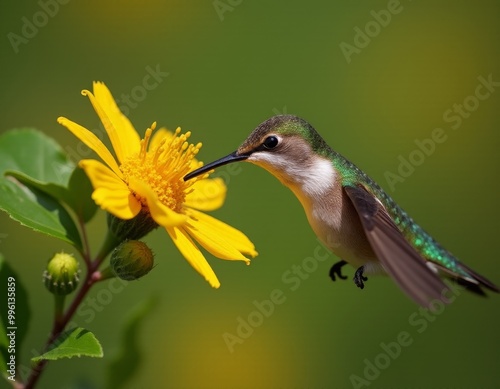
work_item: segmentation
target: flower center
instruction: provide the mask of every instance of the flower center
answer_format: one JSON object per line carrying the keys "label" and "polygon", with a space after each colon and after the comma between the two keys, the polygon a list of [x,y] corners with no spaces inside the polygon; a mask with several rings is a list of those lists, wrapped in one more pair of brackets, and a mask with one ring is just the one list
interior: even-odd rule
{"label": "flower center", "polygon": [[[180,134],[181,129],[177,128],[174,134],[169,134],[159,141],[155,139],[154,144],[150,146],[151,135],[156,126],[155,122],[151,127],[146,130],[144,138],[141,140],[139,153],[128,157],[120,166],[125,178],[125,182],[129,185],[130,178],[133,177],[147,184],[156,194],[160,202],[174,211],[179,213],[183,212],[183,205],[186,195],[191,192],[189,188],[196,180],[183,181],[183,177],[191,170],[199,165],[194,159],[201,147],[201,143],[194,145],[186,142],[192,133]],[[147,208],[146,197],[134,192],[135,197]]]}

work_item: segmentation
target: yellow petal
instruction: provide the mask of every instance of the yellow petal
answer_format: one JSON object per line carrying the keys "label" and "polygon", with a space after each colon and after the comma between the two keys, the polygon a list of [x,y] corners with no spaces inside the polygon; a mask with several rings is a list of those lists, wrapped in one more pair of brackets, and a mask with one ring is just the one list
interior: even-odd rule
{"label": "yellow petal", "polygon": [[[243,254],[254,257],[258,254],[253,243],[240,231],[206,214],[190,209],[189,211],[189,215],[192,219],[189,223],[197,228],[198,235],[192,235],[198,240],[200,234],[204,234],[207,238],[210,237],[215,241],[217,236],[224,240],[226,244]],[[212,252],[209,248],[204,246],[208,250]],[[194,232],[191,228],[189,232]],[[231,258],[223,258],[227,260]],[[234,258],[238,260],[242,258]]]}
{"label": "yellow petal", "polygon": [[120,145],[125,156],[135,154],[139,151],[140,143],[140,137],[128,118],[121,112],[114,99],[111,93],[105,84],[101,82],[94,82],[93,87],[95,98],[97,100],[116,130],[120,139]]}
{"label": "yellow petal", "polygon": [[182,225],[186,222],[187,218],[185,215],[176,212],[172,210],[159,201],[158,197],[154,191],[144,182],[134,177],[131,177],[129,182],[130,188],[142,198],[145,198],[151,216],[155,221],[158,224],[164,227],[170,227]]}
{"label": "yellow petal", "polygon": [[197,181],[191,186],[192,192],[187,195],[185,199],[185,205],[204,211],[209,211],[217,209],[221,207],[225,200],[227,190],[226,186],[221,178],[217,178],[213,179],[205,179]]}
{"label": "yellow petal", "polygon": [[[113,123],[105,110],[109,111],[109,107],[102,107],[101,104],[90,91],[86,90],[82,90],[81,94],[88,97],[94,109],[98,115],[105,128],[119,162],[123,163],[128,154],[125,154],[126,149],[122,146],[125,139],[121,139],[120,135],[117,128],[114,126],[119,123]],[[94,88],[97,84],[99,83],[94,83]]]}
{"label": "yellow petal", "polygon": [[258,255],[254,245],[247,236],[237,229],[211,216],[193,209],[189,209],[189,215],[197,220],[197,222],[205,225],[213,231],[221,236],[242,253],[254,257]]}
{"label": "yellow petal", "polygon": [[119,178],[107,167],[98,160],[81,160],[79,164],[85,171],[95,189],[92,196],[95,202],[103,209],[121,219],[127,220],[132,218],[138,214],[141,209],[141,204],[133,195],[125,183]]}
{"label": "yellow petal", "polygon": [[66,118],[60,116],[57,120],[59,124],[63,125],[69,130],[86,145],[99,155],[99,156],[113,171],[118,177],[123,178],[123,176],[114,158],[110,152],[105,145],[101,142],[97,136],[90,131]]}
{"label": "yellow petal", "polygon": [[183,229],[176,227],[165,228],[181,253],[196,271],[197,271],[209,282],[212,287],[216,288],[220,288],[220,283],[212,269],[200,251],[192,240]]}

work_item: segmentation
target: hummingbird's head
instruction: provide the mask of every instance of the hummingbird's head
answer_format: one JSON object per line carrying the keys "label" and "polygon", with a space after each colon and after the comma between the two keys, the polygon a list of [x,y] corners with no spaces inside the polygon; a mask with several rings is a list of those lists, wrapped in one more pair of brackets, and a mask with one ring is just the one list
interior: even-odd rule
{"label": "hummingbird's head", "polygon": [[207,172],[215,168],[232,162],[245,160],[263,167],[285,183],[298,180],[302,177],[309,175],[312,167],[318,157],[324,156],[330,149],[323,139],[309,123],[299,117],[291,115],[279,115],[270,118],[256,127],[239,148],[234,152],[220,159],[206,165],[188,174],[183,178],[186,180]]}

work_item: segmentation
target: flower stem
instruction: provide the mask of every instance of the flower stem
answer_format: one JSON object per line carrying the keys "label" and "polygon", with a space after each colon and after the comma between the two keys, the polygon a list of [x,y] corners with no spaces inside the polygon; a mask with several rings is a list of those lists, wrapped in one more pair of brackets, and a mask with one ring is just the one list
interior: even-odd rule
{"label": "flower stem", "polygon": [[54,323],[60,323],[63,318],[63,314],[65,299],[66,295],[59,295],[55,294],[54,297],[55,308],[54,311]]}
{"label": "flower stem", "polygon": [[106,236],[105,240],[98,254],[97,253],[96,259],[92,262],[91,267],[91,271],[96,271],[107,256],[120,242],[110,230],[108,230]]}
{"label": "flower stem", "polygon": [[99,277],[97,278],[96,276],[96,281],[103,281],[112,278],[116,277],[116,275],[111,268],[109,266],[99,272],[96,271],[95,273],[99,273]]}
{"label": "flower stem", "polygon": [[78,217],[78,222],[80,226],[82,238],[82,243],[83,247],[82,256],[87,267],[87,269],[90,269],[91,262],[90,259],[90,250],[87,232],[86,228],[85,223],[81,217]]}

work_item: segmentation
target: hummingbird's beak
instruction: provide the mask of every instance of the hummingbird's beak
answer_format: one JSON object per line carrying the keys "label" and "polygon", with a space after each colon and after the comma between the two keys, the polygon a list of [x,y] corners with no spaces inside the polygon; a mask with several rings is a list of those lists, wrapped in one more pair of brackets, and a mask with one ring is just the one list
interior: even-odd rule
{"label": "hummingbird's beak", "polygon": [[248,155],[243,154],[239,155],[237,151],[236,151],[228,155],[215,161],[204,166],[191,172],[184,176],[184,182],[190,179],[205,173],[220,166],[222,166],[230,163],[247,159]]}

